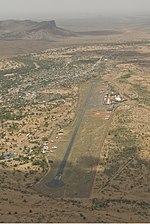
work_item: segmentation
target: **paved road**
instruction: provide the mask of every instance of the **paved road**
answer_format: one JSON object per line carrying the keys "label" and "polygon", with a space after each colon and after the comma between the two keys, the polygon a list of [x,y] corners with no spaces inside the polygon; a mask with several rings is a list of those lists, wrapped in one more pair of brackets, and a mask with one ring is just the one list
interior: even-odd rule
{"label": "paved road", "polygon": [[67,160],[72,149],[73,144],[75,139],[80,126],[84,116],[89,100],[92,94],[93,87],[93,83],[91,83],[91,86],[88,93],[85,101],[81,112],[80,112],[78,120],[77,120],[75,128],[72,134],[72,136],[68,146],[65,154],[63,159],[62,160],[54,177],[47,185],[50,187],[51,187],[55,188],[60,187],[64,185],[64,182],[62,181],[62,177],[65,166],[66,166]]}

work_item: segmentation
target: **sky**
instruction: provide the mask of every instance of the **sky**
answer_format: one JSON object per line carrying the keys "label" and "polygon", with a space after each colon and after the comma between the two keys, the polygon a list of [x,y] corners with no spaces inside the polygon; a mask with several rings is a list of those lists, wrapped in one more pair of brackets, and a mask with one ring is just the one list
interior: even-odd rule
{"label": "sky", "polygon": [[45,19],[68,18],[73,16],[76,17],[81,16],[79,17],[97,14],[98,15],[104,14],[109,15],[119,13],[123,13],[132,14],[134,13],[139,14],[150,13],[150,0],[0,0],[0,20],[9,19]]}

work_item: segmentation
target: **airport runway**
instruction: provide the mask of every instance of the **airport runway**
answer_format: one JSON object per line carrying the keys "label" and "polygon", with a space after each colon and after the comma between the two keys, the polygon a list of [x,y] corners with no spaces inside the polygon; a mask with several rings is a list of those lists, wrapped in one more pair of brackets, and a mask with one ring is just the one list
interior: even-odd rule
{"label": "airport runway", "polygon": [[63,172],[67,162],[67,160],[71,151],[75,139],[80,126],[84,116],[87,106],[88,108],[88,103],[90,102],[89,98],[90,100],[93,90],[93,82],[91,82],[91,85],[87,95],[86,99],[82,108],[82,110],[79,115],[78,119],[77,119],[75,128],[73,132],[68,146],[65,154],[63,158],[61,163],[60,164],[54,177],[47,185],[50,187],[51,187],[55,188],[60,187],[64,185],[64,183],[62,179]]}

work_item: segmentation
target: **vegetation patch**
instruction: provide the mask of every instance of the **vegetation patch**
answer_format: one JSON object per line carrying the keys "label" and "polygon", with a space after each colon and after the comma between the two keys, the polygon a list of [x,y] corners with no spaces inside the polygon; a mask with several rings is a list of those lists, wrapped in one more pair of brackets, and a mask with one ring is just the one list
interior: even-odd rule
{"label": "vegetation patch", "polygon": [[135,92],[136,91],[138,95],[139,99],[138,97],[139,104],[140,103],[144,104],[148,106],[150,105],[150,91],[147,89],[148,88],[139,84],[133,84],[133,88]]}

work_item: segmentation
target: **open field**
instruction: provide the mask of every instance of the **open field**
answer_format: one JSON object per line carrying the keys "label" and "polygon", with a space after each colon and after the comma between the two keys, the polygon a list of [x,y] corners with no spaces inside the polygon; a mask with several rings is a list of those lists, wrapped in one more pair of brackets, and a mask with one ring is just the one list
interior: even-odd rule
{"label": "open field", "polygon": [[[98,79],[94,81],[96,82],[92,84],[92,92],[85,106],[85,111],[82,120],[72,145],[71,144],[72,149],[66,164],[64,171],[61,176],[61,180],[64,182],[64,186],[60,188],[57,188],[57,185],[51,188],[48,183],[50,183],[55,176],[56,171],[59,166],[60,161],[56,161],[53,165],[49,175],[45,175],[47,176],[40,183],[36,185],[36,189],[41,191],[44,194],[62,197],[64,196],[69,197],[89,197],[91,192],[93,181],[95,174],[99,156],[99,151],[102,145],[102,139],[104,138],[105,130],[108,126],[109,120],[105,120],[105,116],[113,116],[107,111],[107,107],[103,105],[103,96],[100,101],[101,93],[100,94],[102,88],[104,92],[104,85],[101,81],[97,83]],[[61,151],[67,148],[67,145],[63,142],[69,143],[64,139],[69,139],[70,134],[61,138],[59,145],[60,144]],[[76,122],[78,126],[78,119],[81,119],[79,113],[77,120],[74,125],[74,127],[69,127],[76,130]],[[94,95],[98,97],[93,100]]]}
{"label": "open field", "polygon": [[[108,40],[105,35],[103,39],[104,45],[101,38],[93,39],[93,44],[85,40],[86,44],[74,46],[58,47],[36,53],[21,55],[0,60],[0,75],[1,95],[0,99],[1,109],[0,117],[1,121],[0,134],[1,138],[0,147],[1,156],[0,165],[1,188],[0,197],[0,222],[7,222],[140,222],[148,222],[150,213],[149,165],[150,155],[150,127],[149,123],[150,111],[150,86],[149,65],[150,61],[149,46],[150,42],[139,35],[137,40],[123,36],[123,39],[113,41],[113,36]],[[53,188],[46,186],[55,176],[64,156],[81,114],[83,115],[72,145],[68,159],[62,175],[64,186],[60,188]],[[13,153],[13,158],[4,158],[4,153]],[[92,90],[85,105],[85,101],[92,84]],[[103,103],[105,98],[107,105]]]}

